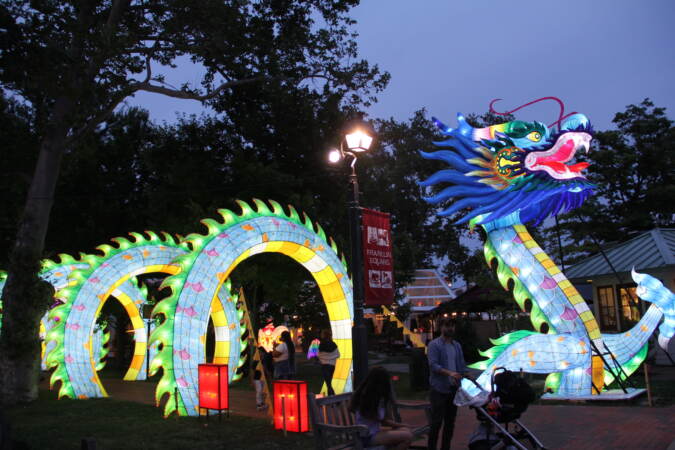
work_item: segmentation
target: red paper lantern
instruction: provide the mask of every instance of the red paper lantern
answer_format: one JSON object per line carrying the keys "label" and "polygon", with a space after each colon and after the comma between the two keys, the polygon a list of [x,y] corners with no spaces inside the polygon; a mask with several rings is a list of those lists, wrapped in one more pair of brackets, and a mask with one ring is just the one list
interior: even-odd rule
{"label": "red paper lantern", "polygon": [[228,366],[225,364],[198,364],[199,395],[199,409],[216,410],[220,411],[229,409],[228,372]]}
{"label": "red paper lantern", "polygon": [[275,380],[273,385],[274,393],[274,425],[275,429],[285,429],[292,432],[305,432],[309,431],[308,407],[307,398],[307,385],[305,381],[293,380]]}

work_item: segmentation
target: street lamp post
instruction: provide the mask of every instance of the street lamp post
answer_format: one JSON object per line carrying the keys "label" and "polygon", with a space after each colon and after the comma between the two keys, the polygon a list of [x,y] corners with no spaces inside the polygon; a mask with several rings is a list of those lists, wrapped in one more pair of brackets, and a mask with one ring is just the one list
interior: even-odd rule
{"label": "street lamp post", "polygon": [[368,360],[367,333],[364,321],[364,288],[362,248],[361,211],[359,203],[359,186],[355,167],[358,153],[366,151],[372,143],[373,138],[361,129],[357,129],[345,136],[346,146],[341,142],[340,149],[331,151],[329,160],[334,163],[348,156],[351,157],[349,182],[351,189],[350,198],[348,202],[351,251],[351,267],[353,286],[353,302],[354,310],[352,334],[353,372],[354,387],[358,386],[365,378],[368,370]]}

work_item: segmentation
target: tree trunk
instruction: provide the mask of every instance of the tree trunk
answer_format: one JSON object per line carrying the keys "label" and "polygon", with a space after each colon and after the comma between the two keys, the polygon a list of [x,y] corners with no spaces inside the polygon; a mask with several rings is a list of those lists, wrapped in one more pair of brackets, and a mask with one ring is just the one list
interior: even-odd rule
{"label": "tree trunk", "polygon": [[2,331],[0,335],[0,405],[6,406],[37,399],[40,363],[39,321],[53,300],[53,287],[38,277],[55,189],[68,131],[67,118],[73,108],[73,101],[62,96],[54,104],[50,125],[41,143],[39,156],[15,242],[11,255],[7,281],[2,294],[3,308]]}

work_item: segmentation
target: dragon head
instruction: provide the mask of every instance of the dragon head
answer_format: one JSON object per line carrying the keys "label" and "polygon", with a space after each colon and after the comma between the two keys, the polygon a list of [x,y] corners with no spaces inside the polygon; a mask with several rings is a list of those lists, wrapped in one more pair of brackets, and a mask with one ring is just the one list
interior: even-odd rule
{"label": "dragon head", "polygon": [[472,210],[456,222],[461,223],[471,220],[477,224],[492,222],[508,216],[525,223],[532,221],[538,223],[546,217],[578,207],[592,192],[594,186],[581,174],[588,164],[584,162],[569,164],[580,150],[589,150],[593,132],[589,121],[583,114],[573,114],[555,127],[549,127],[539,122],[526,122],[517,120],[483,128],[472,128],[460,113],[458,119],[459,128],[451,129],[434,118],[434,122],[448,139],[434,144],[438,147],[452,148],[429,153],[421,152],[422,156],[428,159],[439,159],[449,164],[453,168],[439,171],[420,184],[425,187],[441,183],[455,184],[426,199],[429,203],[437,203],[454,197],[456,201],[439,215],[450,215],[468,207]]}

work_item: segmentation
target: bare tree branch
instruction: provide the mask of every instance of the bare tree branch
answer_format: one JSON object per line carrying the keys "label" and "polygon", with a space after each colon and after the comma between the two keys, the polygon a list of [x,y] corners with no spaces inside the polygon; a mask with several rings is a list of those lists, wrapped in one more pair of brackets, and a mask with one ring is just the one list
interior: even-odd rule
{"label": "bare tree branch", "polygon": [[[152,84],[148,80],[134,85],[135,90],[151,92],[160,94],[175,98],[184,99],[188,99],[200,101],[205,101],[214,98],[221,92],[226,89],[242,85],[258,82],[265,80],[286,80],[292,77],[272,77],[260,76],[252,78],[228,81],[221,84],[211,92],[201,95],[187,91],[169,88]],[[324,73],[307,74],[303,79],[323,78],[329,80],[333,79],[330,76]],[[223,74],[219,69],[218,71],[222,76]]]}
{"label": "bare tree branch", "polygon": [[261,81],[272,78],[261,76],[247,79],[236,80],[225,82],[209,93],[203,95],[199,95],[191,92],[169,88],[152,84],[147,81],[135,84],[135,90],[153,92],[175,98],[184,99],[188,99],[200,101],[205,101],[215,97],[224,90],[229,88]]}
{"label": "bare tree branch", "polygon": [[151,79],[152,73],[151,64],[151,60],[152,54],[148,54],[146,57],[146,77],[144,81],[144,83],[148,83]]}
{"label": "bare tree branch", "polygon": [[[215,89],[207,94],[201,95],[187,91],[179,90],[156,85],[150,83],[151,75],[150,55],[146,59],[146,79],[142,82],[132,84],[126,89],[122,90],[115,96],[105,109],[86,123],[83,127],[72,133],[66,141],[66,145],[71,145],[76,141],[86,134],[92,131],[112,114],[117,106],[127,97],[137,91],[143,91],[152,92],[175,98],[201,101],[205,101],[215,97],[224,90],[229,88],[261,81],[266,80],[276,80],[287,79],[290,77],[265,77],[263,76],[231,81],[222,83]],[[329,79],[328,75],[321,73],[307,75],[304,79],[313,78],[324,78]]]}
{"label": "bare tree branch", "polygon": [[152,58],[159,47],[159,42],[155,42],[155,43],[152,47],[148,49],[149,51],[146,55],[146,78],[144,81],[145,83],[149,83],[151,79],[152,74],[151,63]]}
{"label": "bare tree branch", "polygon": [[125,50],[129,53],[135,53],[147,55],[148,54],[153,55],[158,51],[179,51],[183,50],[176,47],[166,46],[159,46],[157,41],[152,47],[136,47]]}
{"label": "bare tree branch", "polygon": [[113,113],[115,109],[125,98],[134,93],[138,89],[132,88],[128,88],[121,91],[116,95],[113,98],[106,108],[105,108],[98,114],[91,119],[83,126],[74,132],[66,139],[65,144],[66,147],[73,145],[78,140],[88,133],[92,132],[97,126],[103,122]]}

